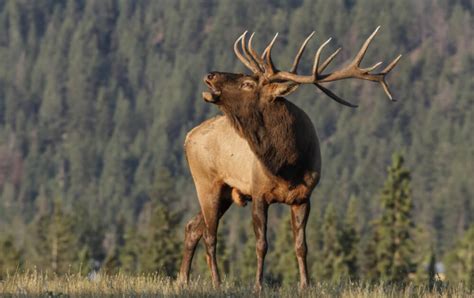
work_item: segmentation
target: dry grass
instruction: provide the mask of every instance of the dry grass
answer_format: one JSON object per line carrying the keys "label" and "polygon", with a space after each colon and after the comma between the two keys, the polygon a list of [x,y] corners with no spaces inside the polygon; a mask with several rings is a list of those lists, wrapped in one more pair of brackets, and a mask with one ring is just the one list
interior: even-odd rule
{"label": "dry grass", "polygon": [[[18,297],[23,296],[46,296],[50,297],[69,296],[82,296],[99,297],[111,295],[118,296],[139,296],[143,297],[150,296],[183,297],[246,297],[255,295],[251,286],[243,286],[226,280],[220,290],[213,289],[208,280],[195,280],[187,286],[183,286],[172,280],[155,275],[144,275],[132,276],[120,273],[115,275],[97,275],[93,278],[77,275],[58,276],[36,272],[26,272],[10,276],[0,282],[0,296]],[[444,286],[430,292],[426,287],[409,286],[402,289],[396,287],[380,285],[374,286],[346,283],[335,285],[321,284],[317,283],[303,292],[294,287],[265,288],[262,297],[388,297],[473,297],[474,293],[463,287]]]}

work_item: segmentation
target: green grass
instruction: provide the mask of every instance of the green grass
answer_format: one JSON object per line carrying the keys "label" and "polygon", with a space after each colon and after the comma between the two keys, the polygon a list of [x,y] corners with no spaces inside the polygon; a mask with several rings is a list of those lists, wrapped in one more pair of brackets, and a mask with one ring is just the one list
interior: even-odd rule
{"label": "green grass", "polygon": [[[214,289],[208,280],[197,279],[192,281],[189,285],[184,286],[170,279],[161,277],[157,275],[139,275],[133,276],[121,273],[114,275],[98,275],[93,279],[79,275],[58,276],[45,273],[33,272],[28,272],[11,275],[0,281],[0,296],[22,297],[29,296],[47,296],[51,297],[70,296],[79,296],[100,297],[108,295],[121,296],[136,296],[197,297],[242,297],[255,296],[252,285],[240,285],[235,282],[225,281],[220,289]],[[302,292],[296,287],[265,287],[262,296],[267,297],[394,297],[473,297],[474,293],[462,286],[440,286],[434,291],[429,291],[426,287],[412,286],[401,288],[395,286],[379,285],[372,286],[353,283],[330,284],[316,283]]]}

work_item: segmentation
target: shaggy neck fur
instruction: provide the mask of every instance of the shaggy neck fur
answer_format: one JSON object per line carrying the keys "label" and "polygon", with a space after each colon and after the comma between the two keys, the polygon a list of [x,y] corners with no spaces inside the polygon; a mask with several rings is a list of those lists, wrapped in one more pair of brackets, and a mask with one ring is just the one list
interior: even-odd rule
{"label": "shaggy neck fur", "polygon": [[298,175],[303,166],[301,159],[298,153],[299,152],[296,128],[294,115],[290,111],[289,103],[283,98],[279,98],[273,102],[261,104],[240,102],[239,104],[230,105],[222,104],[221,109],[228,118],[233,126],[241,136],[247,140],[252,150],[259,159],[272,174],[277,175],[289,180],[294,180]]}

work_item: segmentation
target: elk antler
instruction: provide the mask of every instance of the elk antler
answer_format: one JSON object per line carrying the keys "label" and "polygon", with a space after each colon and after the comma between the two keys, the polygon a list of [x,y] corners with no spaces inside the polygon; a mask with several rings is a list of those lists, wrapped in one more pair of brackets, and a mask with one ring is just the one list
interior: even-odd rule
{"label": "elk antler", "polygon": [[[239,60],[256,75],[264,75],[267,77],[276,73],[276,70],[270,57],[267,55],[266,61],[264,61],[267,52],[270,52],[273,45],[278,35],[278,32],[264,51],[261,58],[258,54],[253,48],[252,45],[252,40],[255,33],[252,33],[250,37],[248,43],[248,47],[245,43],[247,31],[246,31],[234,42],[234,51]],[[245,58],[238,49],[239,40],[241,43],[241,47],[245,56]]]}
{"label": "elk antler", "polygon": [[[380,83],[390,100],[394,101],[393,97],[388,87],[385,77],[396,65],[402,56],[400,55],[396,58],[384,69],[378,73],[370,73],[383,63],[379,62],[368,68],[360,68],[360,65],[370,43],[380,28],[380,25],[366,40],[352,62],[345,67],[328,74],[321,74],[333,60],[342,48],[339,48],[332,54],[320,65],[320,58],[323,48],[331,41],[331,37],[319,47],[315,55],[312,71],[311,75],[297,75],[297,68],[302,55],[308,42],[314,34],[314,31],[308,36],[302,44],[295,58],[290,72],[282,71],[277,71],[273,64],[271,57],[271,50],[278,34],[273,39],[264,51],[261,59],[253,49],[251,43],[254,34],[251,35],[247,48],[245,44],[245,39],[247,31],[238,38],[234,45],[234,50],[238,58],[257,75],[263,75],[270,81],[289,81],[300,84],[314,84],[322,91],[331,98],[344,105],[352,107],[357,107],[357,105],[352,104],[339,97],[331,91],[320,84],[323,83],[350,78],[354,78],[376,82]],[[237,45],[240,40],[245,57],[237,50]]]}

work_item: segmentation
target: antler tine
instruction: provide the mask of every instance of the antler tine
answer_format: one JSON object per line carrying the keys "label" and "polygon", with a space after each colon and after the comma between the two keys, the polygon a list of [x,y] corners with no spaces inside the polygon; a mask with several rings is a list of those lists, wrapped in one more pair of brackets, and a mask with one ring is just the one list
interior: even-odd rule
{"label": "antler tine", "polygon": [[259,57],[258,53],[253,49],[252,43],[255,32],[253,32],[250,37],[248,41],[248,50],[249,50],[251,55],[254,60],[259,66],[259,68],[263,71],[265,71],[263,59]]}
{"label": "antler tine", "polygon": [[370,67],[362,69],[360,70],[364,73],[369,73],[369,72],[374,70],[382,64],[382,62],[379,62]]}
{"label": "antler tine", "polygon": [[255,70],[252,71],[255,73],[259,73],[263,70],[261,70],[258,62],[254,60],[251,54],[247,48],[246,41],[246,35],[245,33],[243,37],[241,40],[241,46],[245,56],[247,60],[252,66]]}
{"label": "antler tine", "polygon": [[295,73],[296,75],[298,65],[302,55],[308,42],[312,38],[315,33],[315,31],[313,31],[304,41],[301,46],[296,56],[295,57],[290,73]]}
{"label": "antler tine", "polygon": [[315,87],[316,86],[328,96],[337,102],[343,105],[353,108],[357,108],[358,106],[359,105],[353,104],[341,98],[334,93],[332,91],[317,83],[314,83]]}
{"label": "antler tine", "polygon": [[386,74],[392,70],[396,65],[399,61],[401,59],[402,55],[401,54],[396,58],[380,73],[385,74]]}
{"label": "antler tine", "polygon": [[317,51],[315,57],[315,61],[314,61],[312,74],[315,80],[316,80],[319,72],[318,71],[319,62],[321,53],[323,49],[332,39],[333,38],[330,38],[320,46]]}
{"label": "antler tine", "polygon": [[380,28],[380,26],[378,26],[365,42],[359,51],[354,59],[353,63],[355,66],[359,66],[371,42],[379,30]]}
{"label": "antler tine", "polygon": [[271,41],[267,46],[262,54],[261,58],[264,59],[265,57],[267,52],[272,48],[275,41],[278,36],[279,33],[277,32]]}
{"label": "antler tine", "polygon": [[271,54],[272,47],[278,36],[278,32],[277,32],[272,40],[263,52],[262,57],[266,59],[266,65],[265,63],[266,72],[271,75],[275,73],[277,71],[276,70],[272,61]]}
{"label": "antler tine", "polygon": [[394,99],[391,93],[387,83],[385,80],[385,75],[389,73],[396,65],[399,61],[401,59],[402,55],[401,54],[395,58],[381,73],[382,75],[382,80],[381,78],[380,83],[382,86],[384,91],[391,101],[396,101],[396,99]]}
{"label": "antler tine", "polygon": [[380,83],[382,86],[384,91],[391,101],[396,101],[393,97],[388,86],[388,85],[385,80],[381,80]]}
{"label": "antler tine", "polygon": [[343,48],[339,48],[325,60],[319,69],[319,73],[322,73],[333,60],[341,50]]}
{"label": "antler tine", "polygon": [[245,39],[245,37],[248,31],[246,31],[235,41],[234,46],[234,52],[238,58],[244,65],[255,73],[259,73],[259,69],[258,69],[253,65],[242,55],[238,49],[238,45],[241,40],[244,41]]}

